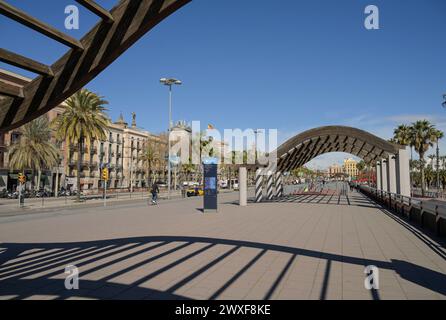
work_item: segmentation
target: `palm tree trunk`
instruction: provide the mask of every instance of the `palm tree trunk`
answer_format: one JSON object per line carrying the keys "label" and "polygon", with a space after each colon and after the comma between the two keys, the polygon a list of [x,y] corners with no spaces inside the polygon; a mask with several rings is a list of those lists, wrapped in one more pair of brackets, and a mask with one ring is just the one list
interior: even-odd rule
{"label": "palm tree trunk", "polygon": [[421,187],[422,197],[426,196],[425,195],[425,179],[424,156],[423,154],[420,154],[420,158],[421,164],[420,163],[421,180]]}
{"label": "palm tree trunk", "polygon": [[41,176],[41,172],[43,171],[39,170],[38,169],[37,178],[37,191],[40,190]]}
{"label": "palm tree trunk", "polygon": [[80,202],[81,182],[80,184],[81,168],[81,158],[82,144],[82,140],[83,139],[79,138],[78,143],[78,147],[77,154],[78,152],[77,163],[77,201]]}

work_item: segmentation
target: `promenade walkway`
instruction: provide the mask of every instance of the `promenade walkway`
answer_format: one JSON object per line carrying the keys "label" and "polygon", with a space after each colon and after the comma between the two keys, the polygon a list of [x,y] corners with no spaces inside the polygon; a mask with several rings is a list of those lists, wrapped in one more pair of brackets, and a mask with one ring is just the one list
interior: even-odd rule
{"label": "promenade walkway", "polygon": [[[202,198],[162,201],[159,206],[148,206],[144,203],[124,204],[106,208],[92,208],[65,210],[56,213],[0,218],[0,298],[5,299],[340,299],[446,299],[446,250],[437,240],[378,206],[359,193],[354,192],[341,195],[303,195],[291,196],[278,202],[251,204],[247,207],[236,206],[237,193],[220,194],[219,214],[204,214],[200,211]],[[372,264],[379,268],[379,290],[368,291],[364,286],[364,267]],[[79,290],[66,290],[64,286],[66,265],[76,265],[80,272]]]}

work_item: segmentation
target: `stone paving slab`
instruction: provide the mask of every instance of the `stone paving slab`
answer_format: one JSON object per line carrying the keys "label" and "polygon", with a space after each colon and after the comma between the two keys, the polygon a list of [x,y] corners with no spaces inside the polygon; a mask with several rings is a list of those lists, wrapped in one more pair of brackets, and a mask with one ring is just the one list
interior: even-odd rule
{"label": "stone paving slab", "polygon": [[[144,202],[106,208],[85,208],[18,219],[0,218],[0,299],[256,299],[446,299],[446,251],[439,241],[375,204],[361,194],[354,192],[347,195],[295,195],[277,201],[240,207],[234,204],[238,194],[220,194],[218,214],[204,214],[200,211],[202,199],[198,198],[181,201],[161,201],[160,206],[147,206]],[[380,269],[379,290],[372,291],[364,289],[365,265],[375,265]],[[80,273],[80,290],[66,290],[64,286],[66,265],[76,265]]]}

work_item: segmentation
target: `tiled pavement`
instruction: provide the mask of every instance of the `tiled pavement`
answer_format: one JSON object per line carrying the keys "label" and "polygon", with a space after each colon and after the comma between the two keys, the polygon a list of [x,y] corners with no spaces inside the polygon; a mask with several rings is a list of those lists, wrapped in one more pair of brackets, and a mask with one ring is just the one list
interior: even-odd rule
{"label": "tiled pavement", "polygon": [[[27,217],[0,219],[0,296],[4,299],[266,299],[446,299],[446,250],[433,239],[411,225],[377,206],[355,191],[347,196],[329,195],[291,196],[277,203],[252,204],[244,208],[234,205],[237,194],[221,194],[219,214],[204,214],[197,209],[201,207],[201,198],[162,203],[158,206],[147,206],[141,203],[129,204],[105,209],[99,208],[63,211],[57,214],[37,214]],[[371,292],[364,287],[365,265],[376,265],[379,269],[379,290]],[[66,265],[76,265],[80,272],[80,290],[66,290],[64,286]]]}

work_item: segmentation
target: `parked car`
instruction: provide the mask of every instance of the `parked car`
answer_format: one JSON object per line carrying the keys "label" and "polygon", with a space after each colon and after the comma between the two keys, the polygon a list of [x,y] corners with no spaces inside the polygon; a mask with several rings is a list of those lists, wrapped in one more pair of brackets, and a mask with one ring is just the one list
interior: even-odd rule
{"label": "parked car", "polygon": [[239,184],[238,179],[231,179],[230,182],[230,187],[231,185],[233,190],[238,190],[239,188]]}
{"label": "parked car", "polygon": [[199,187],[195,187],[187,189],[186,192],[187,197],[198,196],[202,196],[204,195],[204,191],[202,187],[201,186]]}
{"label": "parked car", "polygon": [[220,180],[219,183],[219,185],[221,189],[225,189],[228,188],[228,180]]}
{"label": "parked car", "polygon": [[165,188],[167,187],[167,183],[162,181],[157,181],[156,184],[157,184],[159,188]]}

